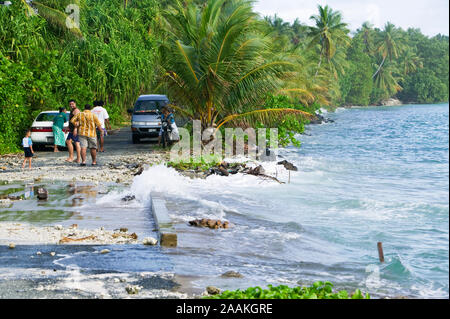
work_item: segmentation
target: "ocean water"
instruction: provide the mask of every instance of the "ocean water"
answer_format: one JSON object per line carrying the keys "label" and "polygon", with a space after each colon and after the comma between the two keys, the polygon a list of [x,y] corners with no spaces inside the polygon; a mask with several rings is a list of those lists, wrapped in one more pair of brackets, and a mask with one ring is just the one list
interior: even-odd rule
{"label": "ocean water", "polygon": [[[174,170],[163,166],[154,166],[135,179],[130,190],[145,207],[150,192],[157,192],[165,197],[179,237],[179,248],[166,250],[172,260],[175,273],[192,277],[194,286],[203,287],[210,284],[226,289],[244,288],[256,285],[306,285],[318,280],[332,281],[337,289],[353,290],[358,288],[376,297],[391,296],[404,296],[420,298],[449,298],[449,148],[449,104],[434,105],[410,105],[394,107],[374,107],[354,109],[341,109],[325,115],[336,122],[309,126],[304,134],[298,137],[302,143],[301,148],[288,147],[279,151],[279,156],[294,163],[299,168],[289,176],[273,163],[266,167],[279,171],[279,179],[287,183],[281,184],[252,176],[236,175],[228,177],[211,176],[204,180],[179,176]],[[231,222],[234,227],[226,230],[213,230],[188,226],[188,221],[197,218],[217,218]],[[241,272],[244,277],[240,279],[221,278],[221,274],[230,270]],[[377,242],[383,242],[385,262],[381,264],[378,259]]]}

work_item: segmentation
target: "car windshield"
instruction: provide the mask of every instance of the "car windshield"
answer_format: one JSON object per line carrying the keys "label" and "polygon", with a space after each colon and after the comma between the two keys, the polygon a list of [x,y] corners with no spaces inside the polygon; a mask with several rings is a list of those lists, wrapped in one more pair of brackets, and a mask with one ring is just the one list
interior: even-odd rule
{"label": "car windshield", "polygon": [[138,100],[135,105],[134,109],[134,113],[157,113],[162,107],[167,105],[168,101],[166,100]]}
{"label": "car windshield", "polygon": [[60,113],[57,112],[51,113],[43,113],[39,114],[37,118],[36,117],[36,121],[53,121],[54,117]]}

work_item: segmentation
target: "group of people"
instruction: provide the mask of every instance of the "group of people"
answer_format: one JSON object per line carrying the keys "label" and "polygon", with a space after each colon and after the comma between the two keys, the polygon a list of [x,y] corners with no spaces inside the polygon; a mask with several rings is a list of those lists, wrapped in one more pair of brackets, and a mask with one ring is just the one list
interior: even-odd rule
{"label": "group of people", "polygon": [[[54,152],[58,152],[58,146],[67,146],[69,154],[66,162],[74,162],[74,154],[76,151],[76,157],[75,161],[82,166],[86,166],[87,154],[87,148],[90,152],[93,166],[97,165],[96,156],[97,158],[97,150],[104,153],[104,138],[107,134],[107,129],[111,130],[108,113],[104,106],[103,101],[94,101],[94,108],[90,104],[86,104],[83,111],[78,110],[75,99],[68,102],[70,110],[69,117],[67,119],[66,109],[63,107],[59,108],[59,113],[54,117],[52,129],[54,137]],[[28,160],[29,166],[31,170],[31,159],[34,153],[30,136],[32,131],[28,130],[22,142],[24,148],[25,158],[22,167],[23,169]],[[63,128],[66,121],[69,121],[69,133],[66,140]]]}

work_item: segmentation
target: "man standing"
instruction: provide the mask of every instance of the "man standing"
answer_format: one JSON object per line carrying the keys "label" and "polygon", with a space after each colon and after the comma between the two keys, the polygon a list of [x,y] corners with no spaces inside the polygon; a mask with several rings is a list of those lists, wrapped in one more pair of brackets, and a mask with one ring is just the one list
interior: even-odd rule
{"label": "man standing", "polygon": [[71,122],[72,118],[77,115],[81,111],[77,108],[75,100],[71,100],[67,103],[69,103],[70,112],[69,119],[69,133],[66,142],[69,153],[69,157],[65,160],[73,163],[74,147],[75,147],[77,155],[76,162],[80,164],[81,158],[81,154],[80,156],[81,151],[80,144],[78,136],[78,131],[76,125]]}
{"label": "man standing", "polygon": [[96,132],[97,127],[102,135],[103,132],[100,121],[95,114],[91,113],[92,106],[86,103],[84,111],[79,113],[72,118],[71,123],[75,125],[78,123],[78,131],[81,149],[81,155],[82,161],[80,166],[86,166],[86,157],[87,148],[89,148],[91,153],[92,163],[93,166],[97,165],[96,158],[97,141]]}
{"label": "man standing", "polygon": [[[102,136],[98,130],[97,133],[97,137],[99,137],[100,141],[100,152],[104,152],[104,138],[107,134],[107,130],[105,129],[111,130],[111,128],[109,120],[109,116],[107,110],[103,107],[104,103],[103,101],[94,101],[94,107],[92,111],[93,114],[97,115],[98,118],[102,126],[103,134]],[[105,127],[106,124],[106,129]]]}

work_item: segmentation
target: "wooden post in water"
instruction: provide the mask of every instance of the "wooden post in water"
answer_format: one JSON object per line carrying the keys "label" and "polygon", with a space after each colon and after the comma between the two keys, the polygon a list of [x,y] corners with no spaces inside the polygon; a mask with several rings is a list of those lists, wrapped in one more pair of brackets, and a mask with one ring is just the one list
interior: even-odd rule
{"label": "wooden post in water", "polygon": [[383,251],[382,242],[378,242],[377,244],[379,257],[380,262],[383,263],[384,261],[384,256]]}

